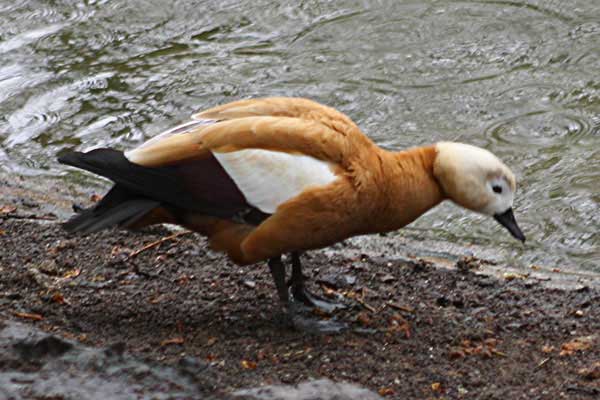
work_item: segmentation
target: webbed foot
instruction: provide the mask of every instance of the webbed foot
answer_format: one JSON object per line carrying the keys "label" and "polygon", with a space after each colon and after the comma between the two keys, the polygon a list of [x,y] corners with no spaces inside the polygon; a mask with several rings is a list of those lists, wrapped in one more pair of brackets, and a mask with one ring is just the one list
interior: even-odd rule
{"label": "webbed foot", "polygon": [[302,275],[300,262],[298,253],[292,253],[292,275],[290,280],[286,285],[285,278],[285,267],[282,262],[280,257],[270,259],[268,264],[275,283],[280,300],[284,308],[284,319],[297,330],[309,333],[318,334],[327,334],[338,333],[348,328],[347,324],[335,320],[335,318],[329,319],[321,319],[316,316],[314,312],[315,308],[327,314],[332,314],[334,311],[348,307],[342,303],[332,302],[311,293],[305,288],[304,283],[305,277]]}

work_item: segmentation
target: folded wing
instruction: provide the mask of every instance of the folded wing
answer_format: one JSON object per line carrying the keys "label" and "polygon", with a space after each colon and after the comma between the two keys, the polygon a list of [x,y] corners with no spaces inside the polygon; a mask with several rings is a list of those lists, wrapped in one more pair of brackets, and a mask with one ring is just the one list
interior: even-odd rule
{"label": "folded wing", "polygon": [[123,153],[110,149],[100,149],[85,153],[74,152],[61,156],[59,161],[107,177],[116,183],[112,191],[120,196],[111,196],[87,212],[76,217],[67,226],[72,230],[90,232],[113,225],[138,227],[157,222],[173,222],[188,225],[199,231],[217,233],[216,225],[230,231],[230,225],[214,222],[220,220],[254,227],[276,212],[279,206],[309,190],[326,186],[334,182],[345,169],[344,165],[353,157],[353,147],[365,136],[353,132],[358,129],[350,119],[337,111],[305,99],[276,98],[272,99],[246,100],[214,108],[195,115],[192,120],[160,134],[133,150]]}

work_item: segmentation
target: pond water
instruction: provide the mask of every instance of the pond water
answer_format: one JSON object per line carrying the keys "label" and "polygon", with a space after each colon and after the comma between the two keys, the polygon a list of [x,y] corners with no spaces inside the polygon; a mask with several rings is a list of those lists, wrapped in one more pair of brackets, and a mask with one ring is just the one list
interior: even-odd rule
{"label": "pond water", "polygon": [[494,222],[446,203],[395,235],[409,238],[454,243],[523,267],[538,265],[600,271],[600,0],[396,1],[163,1],[159,0],[73,1],[0,0],[0,168],[6,173],[65,180],[73,175],[55,162],[55,154],[66,148],[88,149],[99,146],[130,147],[206,107],[246,97],[279,95],[308,97],[338,108],[352,117],[370,137],[386,148],[397,149],[444,140],[458,140],[482,146],[498,154],[516,173],[520,182],[514,211],[529,240],[523,247]]}

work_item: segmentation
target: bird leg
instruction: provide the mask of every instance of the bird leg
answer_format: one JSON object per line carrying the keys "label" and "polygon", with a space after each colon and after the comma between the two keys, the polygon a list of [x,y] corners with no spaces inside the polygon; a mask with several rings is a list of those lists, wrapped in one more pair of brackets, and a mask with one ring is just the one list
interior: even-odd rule
{"label": "bird leg", "polygon": [[286,311],[284,316],[292,325],[295,329],[306,332],[320,334],[325,334],[338,333],[348,328],[347,325],[336,321],[332,319],[323,321],[316,319],[312,316],[306,316],[306,308],[304,304],[312,308],[316,307],[330,313],[338,308],[346,307],[344,305],[330,303],[311,294],[304,288],[304,282],[305,278],[302,274],[301,269],[301,265],[298,253],[292,253],[292,276],[290,282],[292,292],[294,301],[290,301],[288,290],[288,286],[285,281],[286,270],[280,256],[269,259],[268,264],[270,271],[275,283],[279,298]]}
{"label": "bird leg", "polygon": [[320,309],[328,313],[331,313],[336,310],[347,307],[341,303],[331,302],[324,299],[309,292],[305,287],[304,282],[306,279],[302,272],[302,267],[300,259],[300,254],[297,252],[291,252],[292,264],[292,272],[291,279],[289,283],[291,287],[291,291],[294,299],[301,302],[307,306]]}
{"label": "bird leg", "polygon": [[285,280],[286,271],[283,263],[280,256],[268,259],[268,265],[276,287],[279,298],[281,302],[284,307],[289,307],[289,298],[288,289]]}
{"label": "bird leg", "polygon": [[300,253],[296,252],[291,253],[292,268],[292,272],[291,279],[287,283],[288,286],[292,288],[296,286],[303,287],[304,282],[307,278],[302,272],[302,267],[300,259]]}

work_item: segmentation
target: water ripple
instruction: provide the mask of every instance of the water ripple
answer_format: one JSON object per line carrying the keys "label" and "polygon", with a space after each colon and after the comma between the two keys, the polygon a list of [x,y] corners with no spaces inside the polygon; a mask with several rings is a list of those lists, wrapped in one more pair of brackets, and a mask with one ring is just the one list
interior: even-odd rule
{"label": "water ripple", "polygon": [[570,141],[577,141],[579,137],[589,135],[591,131],[589,123],[583,119],[574,115],[570,115],[562,113],[555,113],[551,111],[541,110],[539,111],[532,111],[503,120],[497,122],[488,127],[484,132],[486,136],[491,138],[497,142],[522,146],[535,145],[537,146],[548,145],[558,140],[567,139]]}
{"label": "water ripple", "polygon": [[523,9],[527,9],[562,22],[569,23],[578,17],[572,5],[567,2],[560,0],[524,0],[520,1],[502,0],[470,0],[458,0],[461,2],[467,2],[478,3],[482,5],[495,5],[508,8],[513,7]]}
{"label": "water ripple", "polygon": [[0,54],[8,52],[30,44],[35,42],[40,39],[45,37],[56,33],[62,29],[66,25],[64,24],[60,23],[47,26],[37,29],[28,31],[17,35],[5,41],[0,43]]}
{"label": "water ripple", "polygon": [[60,121],[67,116],[76,113],[79,109],[70,100],[83,97],[88,90],[105,88],[107,85],[107,79],[111,77],[112,73],[104,73],[61,86],[37,96],[28,99],[25,105],[8,116],[9,135],[5,142],[8,147],[10,147],[22,144],[32,139]]}
{"label": "water ripple", "polygon": [[10,64],[0,68],[0,104],[18,94],[23,93],[26,89],[34,87],[48,81],[53,75],[52,73],[45,71],[33,71],[19,64]]}
{"label": "water ripple", "polygon": [[28,0],[13,0],[0,5],[0,13],[3,13],[14,12],[19,9],[25,6],[28,2]]}

